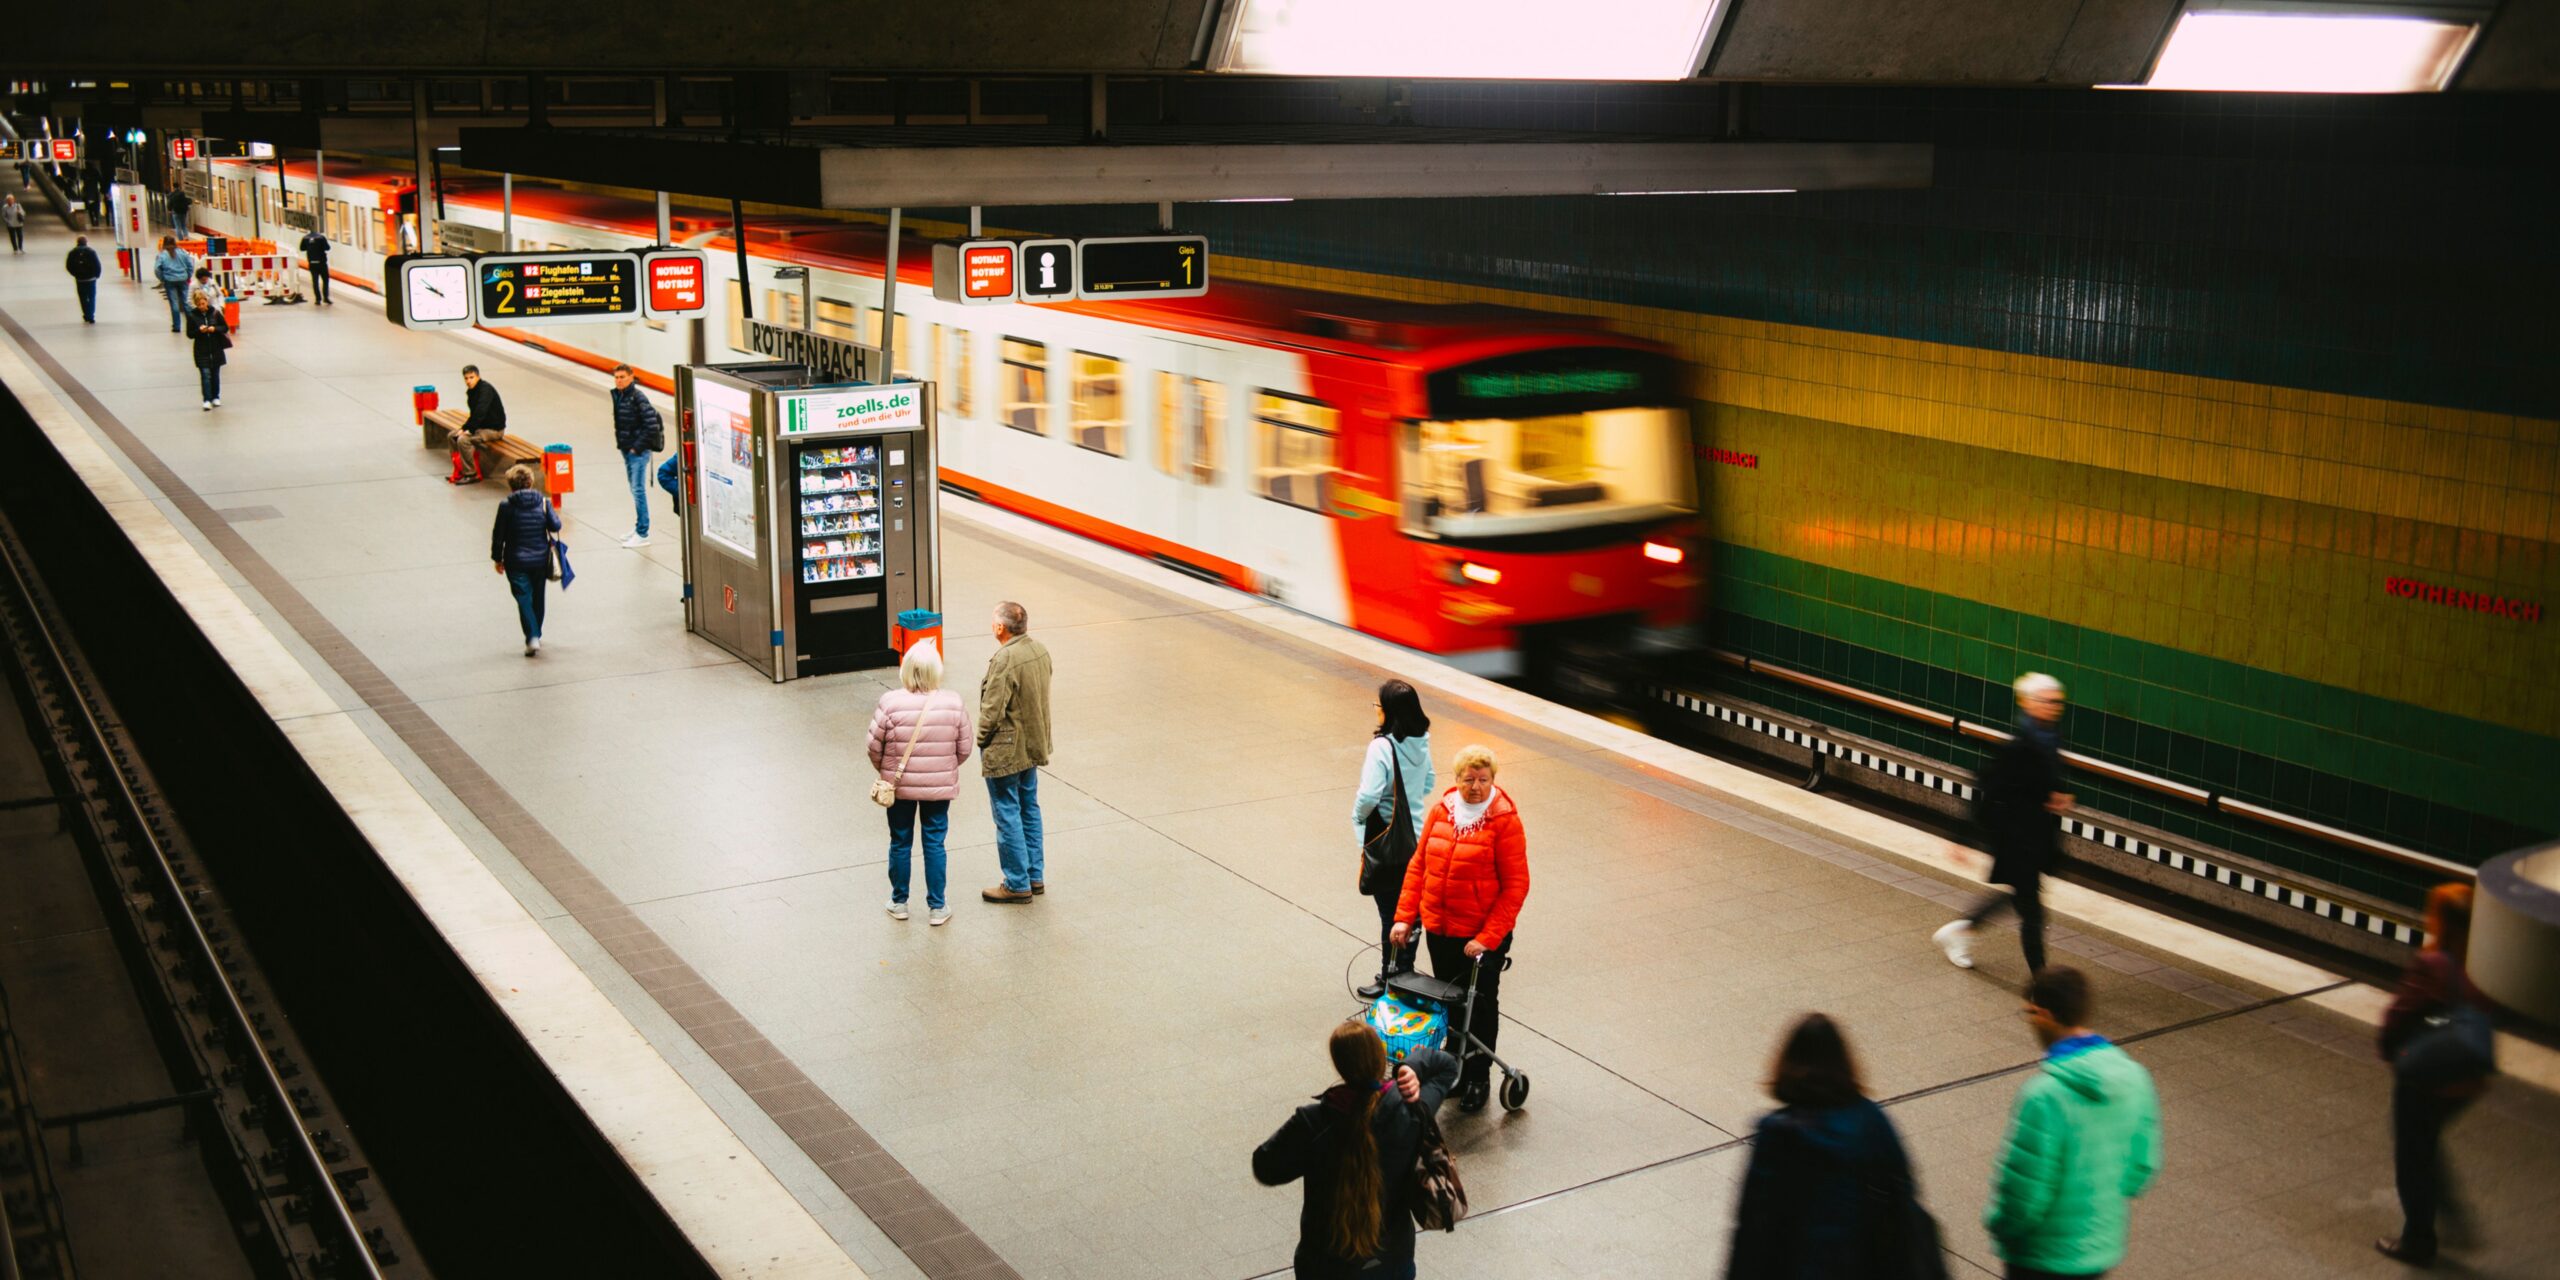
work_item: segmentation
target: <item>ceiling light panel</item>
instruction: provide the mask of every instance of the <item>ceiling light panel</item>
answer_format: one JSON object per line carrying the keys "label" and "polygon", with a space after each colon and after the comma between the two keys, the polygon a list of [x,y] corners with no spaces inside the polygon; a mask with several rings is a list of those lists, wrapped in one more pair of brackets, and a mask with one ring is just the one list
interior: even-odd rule
{"label": "ceiling light panel", "polygon": [[1723,0],[1581,0],[1566,9],[1545,0],[1240,0],[1233,35],[1216,62],[1216,70],[1280,75],[1573,80],[1682,80],[1693,76],[1710,23]]}
{"label": "ceiling light panel", "polygon": [[2264,11],[2192,11],[2182,14],[2144,88],[2164,89],[2321,93],[2397,93],[2438,91],[2445,86],[2476,33],[2478,24],[2423,16],[2289,9]]}

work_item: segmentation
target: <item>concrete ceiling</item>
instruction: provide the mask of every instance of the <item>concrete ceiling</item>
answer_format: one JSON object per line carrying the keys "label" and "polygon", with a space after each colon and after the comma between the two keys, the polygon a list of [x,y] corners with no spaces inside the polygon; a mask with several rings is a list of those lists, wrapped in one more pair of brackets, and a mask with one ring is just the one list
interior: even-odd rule
{"label": "concrete ceiling", "polygon": [[[125,0],[115,5],[45,3],[13,16],[0,71],[15,76],[451,71],[632,72],[794,70],[839,74],[1062,72],[1143,75],[1196,71],[1223,0],[765,0],[712,14],[680,0],[632,0],[601,10],[589,0],[449,0],[430,6],[369,0],[261,0],[254,21],[207,21],[201,5],[173,0]],[[2139,79],[2182,0],[1730,0],[1703,73],[1710,79],[1884,84],[2085,86]],[[2560,88],[2560,4],[2549,0],[2433,0],[2437,7],[2498,12],[2471,55],[2461,88]]]}

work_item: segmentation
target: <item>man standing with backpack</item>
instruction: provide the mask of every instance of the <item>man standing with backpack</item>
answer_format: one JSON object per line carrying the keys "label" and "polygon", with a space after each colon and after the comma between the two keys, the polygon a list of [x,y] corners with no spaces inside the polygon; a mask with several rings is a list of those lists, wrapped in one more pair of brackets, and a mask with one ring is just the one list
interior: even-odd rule
{"label": "man standing with backpack", "polygon": [[327,237],[315,228],[305,232],[298,245],[306,260],[306,266],[311,280],[314,305],[329,305],[331,301],[328,257],[331,245]]}
{"label": "man standing with backpack", "polygon": [[616,445],[622,455],[635,504],[635,531],[621,545],[626,548],[640,548],[650,544],[650,517],[647,489],[652,455],[665,447],[663,419],[637,382],[633,369],[627,364],[617,364],[612,372],[614,389],[610,392]]}

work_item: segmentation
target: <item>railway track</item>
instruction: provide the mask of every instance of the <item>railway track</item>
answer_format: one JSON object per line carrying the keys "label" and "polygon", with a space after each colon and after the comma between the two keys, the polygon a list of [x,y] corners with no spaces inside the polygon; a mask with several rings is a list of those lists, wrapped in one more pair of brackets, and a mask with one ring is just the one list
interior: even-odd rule
{"label": "railway track", "polygon": [[[157,1022],[162,1051],[178,1087],[170,1096],[112,1109],[116,1115],[161,1108],[186,1108],[246,1252],[263,1274],[303,1280],[382,1280],[427,1275],[394,1208],[374,1193],[371,1167],[315,1074],[283,1011],[274,1005],[216,887],[202,871],[183,827],[71,636],[13,526],[0,518],[0,641],[29,695],[32,731],[52,749],[63,811],[87,852],[138,990]],[[114,1118],[105,1114],[46,1118],[46,1128]]]}

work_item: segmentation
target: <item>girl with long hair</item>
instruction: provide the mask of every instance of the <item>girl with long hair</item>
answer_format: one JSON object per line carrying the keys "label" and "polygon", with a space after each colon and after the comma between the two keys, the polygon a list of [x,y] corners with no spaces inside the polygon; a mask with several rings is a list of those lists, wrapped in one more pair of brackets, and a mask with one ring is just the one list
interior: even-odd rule
{"label": "girl with long hair", "polygon": [[1869,1099],[1845,1037],[1832,1018],[1811,1012],[1794,1024],[1773,1062],[1767,1088],[1781,1107],[1759,1120],[1743,1185],[1727,1272],[1728,1280],[1817,1280],[1830,1277],[1895,1280],[1944,1275],[1922,1225],[1907,1157],[1889,1118]]}
{"label": "girl with long hair", "polygon": [[[1429,720],[1413,687],[1400,679],[1387,679],[1377,688],[1377,723],[1365,752],[1354,808],[1355,827],[1366,857],[1400,850],[1402,858],[1380,858],[1368,891],[1380,915],[1381,965],[1375,981],[1357,990],[1361,1000],[1377,1000],[1391,974],[1412,970],[1415,950],[1410,942],[1399,948],[1388,939],[1405,872],[1424,817],[1430,807],[1434,778],[1428,734]],[[1398,781],[1402,782],[1403,815],[1398,818]]]}
{"label": "girl with long hair", "polygon": [[1298,1280],[1408,1280],[1415,1276],[1413,1223],[1409,1203],[1423,1116],[1434,1112],[1457,1080],[1458,1060],[1437,1050],[1417,1050],[1413,1062],[1390,1071],[1383,1043],[1365,1023],[1355,1020],[1336,1025],[1328,1049],[1340,1081],[1300,1108],[1252,1156],[1256,1180],[1270,1187],[1304,1179],[1299,1241],[1293,1261]]}

